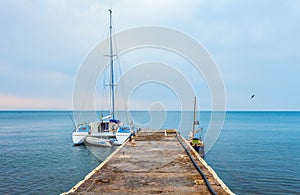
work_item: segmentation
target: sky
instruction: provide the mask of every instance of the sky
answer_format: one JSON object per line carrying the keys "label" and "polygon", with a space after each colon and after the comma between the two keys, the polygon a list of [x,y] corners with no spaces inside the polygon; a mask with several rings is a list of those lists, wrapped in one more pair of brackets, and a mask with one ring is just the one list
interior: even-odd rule
{"label": "sky", "polygon": [[[226,0],[213,1],[195,0],[109,0],[87,0],[83,1],[75,0],[11,0],[9,1],[0,1],[0,73],[0,110],[59,110],[72,109],[72,98],[75,79],[81,65],[88,53],[99,43],[107,38],[108,28],[108,8],[113,9],[113,21],[115,33],[136,27],[149,26],[160,26],[178,30],[190,36],[202,45],[206,49],[217,65],[224,82],[226,97],[226,110],[300,110],[300,91],[299,86],[300,62],[300,0],[268,0],[260,1],[256,0],[248,1]],[[143,102],[158,102],[150,99],[159,95],[147,96],[136,93],[132,96],[137,104],[131,107],[135,109],[143,108]],[[203,109],[210,109],[209,93],[207,89],[201,104]],[[249,98],[255,93],[254,99]],[[172,104],[166,107],[172,109]]]}

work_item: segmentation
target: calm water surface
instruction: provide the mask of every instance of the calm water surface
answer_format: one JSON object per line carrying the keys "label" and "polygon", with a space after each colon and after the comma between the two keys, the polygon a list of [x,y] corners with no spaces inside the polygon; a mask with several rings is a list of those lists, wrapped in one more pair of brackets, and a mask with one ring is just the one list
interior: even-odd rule
{"label": "calm water surface", "polygon": [[[80,147],[73,147],[71,137],[74,128],[67,111],[0,111],[0,118],[0,194],[57,194],[67,191],[106,158],[115,148],[103,149]],[[218,141],[210,152],[206,155],[205,159],[235,194],[300,194],[300,112],[227,112],[225,123]],[[172,128],[172,124],[177,124],[181,112],[169,112],[165,127]],[[200,116],[200,121],[204,128],[209,124],[210,112],[203,112]],[[143,120],[149,118],[146,112],[131,113],[137,115]],[[182,135],[186,135],[188,131],[182,131]]]}

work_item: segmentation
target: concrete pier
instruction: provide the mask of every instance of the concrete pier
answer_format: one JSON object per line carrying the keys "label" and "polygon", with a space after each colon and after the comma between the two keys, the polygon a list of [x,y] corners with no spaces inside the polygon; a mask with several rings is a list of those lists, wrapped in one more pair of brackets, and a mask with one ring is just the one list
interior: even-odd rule
{"label": "concrete pier", "polygon": [[133,142],[126,142],[121,146],[101,164],[68,192],[63,194],[211,194],[203,178],[190,159],[179,140],[183,143],[185,147],[189,150],[193,159],[201,169],[216,194],[233,194],[227,186],[221,181],[217,175],[206,163],[176,131],[169,131],[161,130],[157,131],[151,130],[144,130],[139,132]]}

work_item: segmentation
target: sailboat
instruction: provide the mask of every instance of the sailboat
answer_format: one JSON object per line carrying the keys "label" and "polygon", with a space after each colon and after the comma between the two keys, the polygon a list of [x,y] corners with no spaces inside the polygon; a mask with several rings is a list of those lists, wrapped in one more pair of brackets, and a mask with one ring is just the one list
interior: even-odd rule
{"label": "sailboat", "polygon": [[111,112],[108,116],[102,117],[100,121],[79,124],[75,131],[72,133],[72,138],[74,145],[89,144],[91,145],[104,146],[120,145],[125,142],[127,138],[131,135],[131,129],[123,125],[121,121],[115,118],[115,94],[114,71],[114,66],[112,42],[112,10],[109,9],[110,17],[109,35],[110,55],[109,54],[110,60],[110,84],[109,84],[111,96],[110,98],[111,106]]}
{"label": "sailboat", "polygon": [[203,130],[201,127],[199,130],[194,129],[199,125],[199,121],[197,120],[196,119],[196,107],[197,99],[195,95],[194,100],[194,105],[193,120],[192,131],[189,132],[189,139],[191,146],[201,155],[199,156],[204,156],[204,145],[205,147],[203,140],[200,139],[202,138],[197,138],[195,137],[196,133],[197,133]]}

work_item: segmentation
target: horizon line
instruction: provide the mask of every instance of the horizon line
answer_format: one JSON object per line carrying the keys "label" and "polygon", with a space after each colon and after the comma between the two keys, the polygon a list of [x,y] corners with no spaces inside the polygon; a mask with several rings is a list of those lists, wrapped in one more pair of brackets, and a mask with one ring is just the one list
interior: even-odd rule
{"label": "horizon line", "polygon": [[[109,110],[81,110],[63,109],[0,109],[0,112],[11,111],[65,111],[74,112],[79,111],[90,112],[94,111],[98,112],[100,111],[109,112]],[[206,112],[300,112],[300,110],[284,110],[281,109],[277,110],[197,110],[199,113],[199,111]],[[119,110],[115,112],[120,112],[143,111],[151,111],[149,110],[136,109],[132,110]],[[175,110],[169,109],[171,110],[150,110],[155,112],[160,111],[177,111],[175,112],[182,111],[194,111],[192,110]]]}

